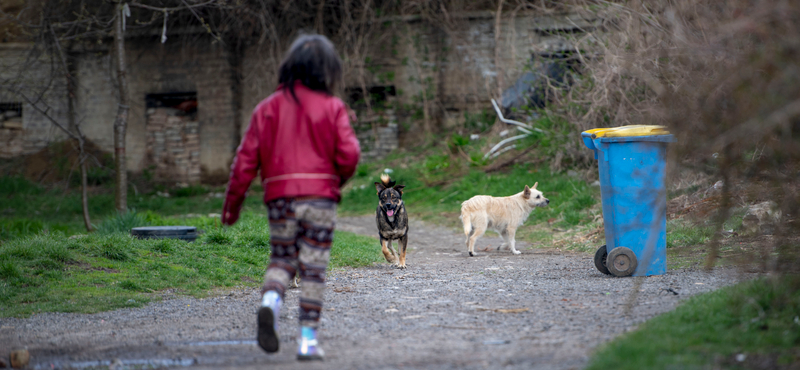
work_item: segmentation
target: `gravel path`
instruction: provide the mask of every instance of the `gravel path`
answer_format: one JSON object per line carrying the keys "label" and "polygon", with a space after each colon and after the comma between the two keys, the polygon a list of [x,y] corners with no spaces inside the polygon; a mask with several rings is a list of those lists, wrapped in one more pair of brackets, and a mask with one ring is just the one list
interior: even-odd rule
{"label": "gravel path", "polygon": [[[204,299],[177,297],[166,292],[164,300],[139,309],[127,309],[90,315],[47,313],[24,319],[0,319],[0,356],[15,348],[29,348],[32,358],[32,369],[109,367],[114,368],[190,366],[194,368],[296,369],[579,369],[585,366],[594,348],[657,314],[673,309],[679,302],[695,294],[710,291],[748,277],[724,268],[709,273],[695,270],[670,270],[666,275],[644,278],[629,314],[623,314],[634,284],[635,278],[612,278],[595,271],[590,254],[528,248],[525,243],[517,243],[522,255],[514,256],[507,251],[490,251],[468,258],[462,235],[448,229],[412,221],[409,236],[409,269],[400,271],[385,264],[367,268],[337,270],[330,273],[320,337],[328,358],[322,363],[299,363],[294,360],[298,290],[289,290],[280,321],[281,351],[268,356],[255,345],[255,312],[260,298],[254,289],[228,291],[226,295]],[[367,235],[376,235],[374,216],[339,219],[337,228]],[[490,234],[479,240],[476,249],[499,245],[500,238]],[[381,253],[376,239],[375,254]]]}

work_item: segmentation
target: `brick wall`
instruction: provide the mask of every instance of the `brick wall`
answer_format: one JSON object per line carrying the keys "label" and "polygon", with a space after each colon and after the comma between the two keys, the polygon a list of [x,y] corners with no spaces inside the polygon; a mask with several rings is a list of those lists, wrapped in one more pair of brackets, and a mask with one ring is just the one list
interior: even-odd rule
{"label": "brick wall", "polygon": [[195,115],[180,115],[181,111],[170,108],[147,108],[147,163],[154,168],[155,178],[162,181],[172,181],[187,184],[199,183],[201,174],[199,124]]}

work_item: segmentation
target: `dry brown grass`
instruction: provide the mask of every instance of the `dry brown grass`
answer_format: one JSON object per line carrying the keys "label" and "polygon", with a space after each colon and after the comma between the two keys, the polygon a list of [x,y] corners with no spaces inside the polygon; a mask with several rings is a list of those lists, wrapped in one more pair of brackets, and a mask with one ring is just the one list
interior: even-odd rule
{"label": "dry brown grass", "polygon": [[[769,259],[762,264],[770,271],[796,271],[800,266],[796,241],[788,237],[800,231],[794,219],[800,210],[798,186],[800,163],[800,34],[800,3],[782,0],[724,1],[675,0],[662,2],[631,1],[624,4],[601,1],[586,1],[577,5],[583,11],[590,10],[603,19],[603,32],[591,32],[574,40],[586,71],[570,91],[557,95],[558,103],[550,110],[570,121],[579,129],[635,124],[666,124],[678,139],[671,152],[671,165],[707,176],[711,183],[722,181],[720,194],[685,206],[678,213],[697,208],[721,224],[730,215],[733,207],[757,201],[773,200],[780,206],[784,218],[774,237],[767,242],[760,242],[754,256]],[[706,267],[714,266],[721,240],[718,235],[710,243]]]}

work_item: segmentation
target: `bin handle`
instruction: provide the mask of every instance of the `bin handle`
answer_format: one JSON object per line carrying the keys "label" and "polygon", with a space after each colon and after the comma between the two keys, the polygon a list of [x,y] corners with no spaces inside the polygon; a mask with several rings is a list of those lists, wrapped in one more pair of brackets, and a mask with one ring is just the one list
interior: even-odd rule
{"label": "bin handle", "polygon": [[601,145],[600,138],[593,138],[592,141],[597,151],[599,151],[603,153],[603,157],[604,161],[608,161],[608,155],[607,150],[603,150]]}

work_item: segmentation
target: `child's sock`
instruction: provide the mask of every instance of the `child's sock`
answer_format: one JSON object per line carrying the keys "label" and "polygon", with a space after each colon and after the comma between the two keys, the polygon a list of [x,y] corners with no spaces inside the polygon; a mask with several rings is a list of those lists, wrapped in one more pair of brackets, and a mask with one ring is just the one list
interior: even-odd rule
{"label": "child's sock", "polygon": [[[276,318],[278,317],[279,317],[279,311],[281,307],[282,300],[279,294],[275,291],[268,291],[262,296],[262,300],[261,307],[270,307],[272,310]],[[278,328],[277,318],[276,319],[275,326],[276,332]]]}
{"label": "child's sock", "polygon": [[306,326],[301,326],[301,334],[299,340],[298,354],[297,356],[298,360],[324,360],[324,352],[318,342],[316,329]]}

